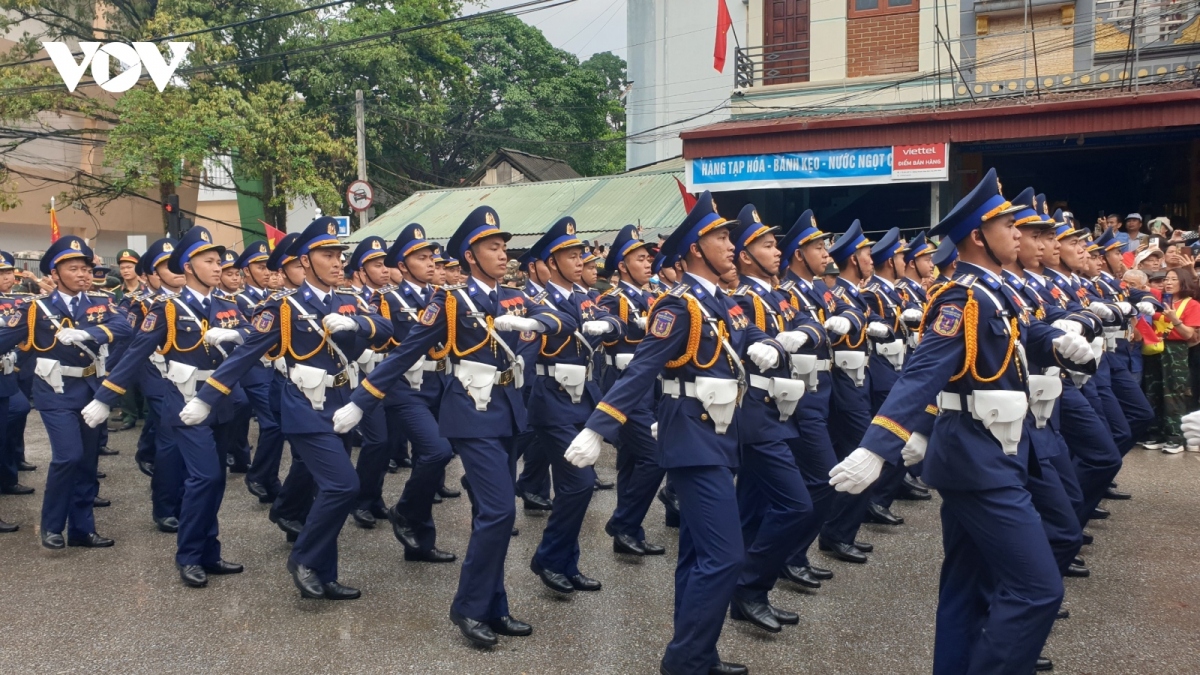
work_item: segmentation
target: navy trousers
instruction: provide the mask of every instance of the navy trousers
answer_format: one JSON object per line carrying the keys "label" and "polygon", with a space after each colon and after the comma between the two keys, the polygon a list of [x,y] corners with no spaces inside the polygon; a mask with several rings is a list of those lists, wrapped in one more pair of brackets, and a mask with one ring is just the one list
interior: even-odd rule
{"label": "navy trousers", "polygon": [[795,551],[787,561],[788,565],[804,567],[809,565],[807,551],[820,532],[832,506],[836,492],[829,482],[829,472],[838,461],[830,433],[830,408],[832,377],[830,373],[819,373],[819,386],[817,391],[806,393],[799,403],[795,413],[801,434],[787,441],[793,457],[807,488],[813,507],[813,513],[804,531],[800,534]]}
{"label": "navy trousers", "polygon": [[156,427],[154,436],[156,448],[154,463],[155,469],[151,481],[152,513],[154,518],[179,517],[186,473],[185,465],[178,446],[176,438],[179,427],[163,421],[168,411],[165,410],[165,399],[161,397],[147,397],[152,409],[156,409],[160,422]]}
{"label": "navy trousers", "polygon": [[1097,399],[1101,408],[1097,411],[1101,418],[1108,425],[1114,443],[1122,457],[1133,447],[1134,439],[1126,416],[1119,401],[1115,395],[1112,384],[1112,366],[1115,360],[1112,353],[1106,353],[1102,360],[1096,376],[1091,380],[1096,384]]}
{"label": "navy trousers", "polygon": [[743,445],[737,479],[737,496],[741,519],[742,536],[746,547],[745,562],[737,582],[736,596],[748,601],[767,602],[769,592],[774,586],[783,565],[795,551],[798,538],[809,529],[813,513],[813,506],[803,478],[787,442],[780,440]]}
{"label": "navy trousers", "polygon": [[526,493],[537,494],[549,500],[551,483],[550,472],[550,459],[546,451],[540,446],[540,439],[533,429],[520,433],[515,438],[517,456],[523,458],[523,464],[521,472],[516,482],[518,493]]}
{"label": "navy trousers", "polygon": [[144,393],[145,405],[146,409],[144,422],[138,439],[135,457],[136,461],[154,464],[157,454],[157,430],[159,422],[159,417],[156,400],[160,401],[162,397],[153,397]]}
{"label": "navy trousers", "polygon": [[18,482],[18,460],[15,453],[14,448],[9,440],[11,429],[9,414],[10,397],[0,397],[0,419],[5,422],[0,429],[0,487],[8,487],[14,485]]}
{"label": "navy trousers", "polygon": [[578,566],[580,551],[578,540],[583,521],[595,489],[596,474],[593,467],[578,467],[565,460],[564,453],[583,425],[565,425],[549,427],[535,427],[537,444],[549,461],[554,489],[553,509],[548,517],[539,547],[535,553],[534,560],[545,569],[560,573],[569,577],[580,574]]}
{"label": "navy trousers", "polygon": [[314,569],[323,584],[337,580],[338,547],[337,540],[346,519],[352,510],[359,491],[359,482],[342,437],[331,432],[324,433],[287,434],[287,440],[303,461],[318,490],[307,518],[291,554],[292,562]]}
{"label": "navy trousers", "polygon": [[642,525],[665,474],[655,459],[656,443],[648,427],[633,421],[629,421],[620,428],[617,449],[617,479],[616,483],[617,505],[605,528],[613,535],[626,534],[638,541],[645,541],[645,533]]}
{"label": "navy trousers", "polygon": [[471,534],[463,560],[458,587],[451,610],[462,616],[480,621],[486,621],[509,615],[509,609],[504,583],[504,567],[516,514],[513,474],[509,466],[513,438],[455,438],[450,440],[462,461],[474,511]]}
{"label": "navy trousers", "polygon": [[1053,457],[1043,456],[1058,451],[1057,434],[1049,428],[1037,429],[1031,424],[1025,427],[1025,431],[1030,435],[1031,450],[1037,454],[1039,472],[1031,472],[1026,485],[1035,508],[1040,516],[1046,536],[1061,575],[1065,575],[1068,567],[1082,547],[1082,529],[1079,524],[1074,507],[1061,479]]}
{"label": "navy trousers", "polygon": [[396,407],[395,414],[411,443],[413,468],[395,508],[410,523],[423,550],[430,550],[436,545],[436,530],[432,512],[433,500],[444,479],[444,469],[453,457],[450,442],[440,435],[437,419],[427,404],[416,396]]}
{"label": "navy trousers", "polygon": [[68,538],[81,538],[96,531],[93,515],[93,504],[99,485],[97,476],[99,429],[90,427],[83,421],[79,410],[52,409],[39,411],[50,442],[52,458],[47,475],[41,518],[42,532],[62,533],[66,527]]}
{"label": "navy trousers", "polygon": [[1061,433],[1069,448],[1075,468],[1076,479],[1083,497],[1076,510],[1081,527],[1085,527],[1093,510],[1099,503],[1121,467],[1122,458],[1106,426],[1082,392],[1071,384],[1065,383],[1060,401],[1061,411]]}
{"label": "navy trousers", "polygon": [[249,482],[261,483],[267,490],[268,495],[276,495],[281,487],[279,474],[284,442],[284,436],[279,423],[279,413],[271,405],[271,383],[267,382],[247,385],[243,384],[243,389],[258,421],[259,432],[254,454],[245,478]]}
{"label": "navy trousers", "polygon": [[177,426],[172,429],[175,441],[186,469],[183,497],[180,505],[176,560],[179,565],[212,565],[221,560],[221,547],[218,537],[218,514],[225,492],[226,474],[221,455],[216,445],[213,427],[205,425],[192,426]]}
{"label": "navy trousers", "polygon": [[934,655],[933,675],[1028,675],[1032,670],[1051,629],[1063,597],[1063,583],[1041,521],[1028,490],[1015,486],[979,491],[939,490],[943,501],[941,515],[945,558],[941,572]]}
{"label": "navy trousers", "polygon": [[1128,363],[1118,356],[1110,361],[1111,390],[1115,401],[1119,402],[1118,408],[1123,415],[1129,428],[1130,438],[1126,445],[1118,444],[1118,450],[1123,456],[1138,442],[1145,439],[1154,418],[1154,413],[1140,385],[1140,377],[1129,370]]}
{"label": "navy trousers", "polygon": [[271,507],[270,514],[272,518],[282,518],[305,523],[312,507],[316,491],[316,484],[303,459],[293,446],[291,452],[292,460],[287,474]]}
{"label": "navy trousers", "polygon": [[[868,372],[863,387],[855,387],[851,378],[840,370],[834,369],[833,374],[831,420],[837,420],[828,427],[837,457],[843,459],[857,448],[871,421],[870,376]],[[834,496],[827,521],[823,525],[821,535],[824,539],[847,544],[853,544],[859,529],[866,516],[874,491],[868,488],[861,493],[838,492]]]}
{"label": "navy trousers", "polygon": [[358,428],[362,436],[362,444],[356,465],[356,472],[359,478],[360,490],[356,503],[356,508],[377,512],[386,508],[382,494],[391,448],[387,435],[387,407],[377,405],[374,410],[366,415],[361,421]]}

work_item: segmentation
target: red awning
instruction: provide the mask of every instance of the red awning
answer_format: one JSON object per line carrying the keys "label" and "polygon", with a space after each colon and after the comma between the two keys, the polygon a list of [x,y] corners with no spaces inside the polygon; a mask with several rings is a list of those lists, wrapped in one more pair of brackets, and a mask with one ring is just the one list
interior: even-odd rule
{"label": "red awning", "polygon": [[952,107],[906,111],[810,116],[723,122],[680,133],[684,158],[692,158],[924,144],[1081,137],[1086,135],[1156,131],[1200,124],[1200,88],[1166,90],[1158,89],[1149,93],[1123,94],[1114,89],[1051,95],[1015,102],[1011,99],[963,104]]}

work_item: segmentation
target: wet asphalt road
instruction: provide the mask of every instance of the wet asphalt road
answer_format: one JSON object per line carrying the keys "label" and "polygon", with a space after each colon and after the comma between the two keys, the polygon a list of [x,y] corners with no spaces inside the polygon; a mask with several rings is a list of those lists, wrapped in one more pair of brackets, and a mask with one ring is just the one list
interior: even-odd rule
{"label": "wet asphalt road", "polygon": [[[556,598],[527,568],[546,518],[518,512],[519,536],[512,540],[507,563],[507,586],[513,615],[535,625],[532,638],[506,638],[491,652],[470,647],[446,617],[460,566],[406,563],[388,527],[361,530],[349,520],[341,538],[341,580],[364,591],[359,601],[338,603],[300,599],[284,566],[289,546],[236,474],[229,481],[220,521],[226,559],[246,565],[245,574],[212,578],[207,589],[184,588],[173,565],[174,536],[156,532],[150,517],[149,482],[133,465],[136,431],[111,434],[110,444],[121,456],[101,458],[101,495],[113,501],[111,508],[97,510],[98,532],[118,540],[114,549],[47,551],[38,544],[37,523],[50,448],[36,411],[28,423],[28,457],[40,469],[21,478],[39,491],[33,496],[0,496],[0,518],[21,524],[21,532],[0,536],[0,673],[77,673],[654,673],[671,632],[675,531],[664,526],[661,506],[655,503],[647,520],[648,539],[668,546],[668,556],[630,560],[615,556],[602,527],[615,505],[615,491],[596,492],[583,528],[581,569],[604,583],[603,591]],[[1097,544],[1083,548],[1093,577],[1066,581],[1070,619],[1057,623],[1046,650],[1061,674],[1200,673],[1200,567],[1196,562],[1200,532],[1200,454],[1169,455],[1138,449],[1132,451],[1118,480],[1134,500],[1106,503],[1114,517],[1091,525]],[[750,665],[752,673],[897,674],[930,671],[938,573],[941,557],[937,499],[930,503],[898,502],[894,510],[908,521],[902,527],[864,526],[861,537],[876,546],[867,566],[843,564],[813,551],[814,563],[834,570],[837,577],[813,594],[782,584],[772,593],[773,604],[800,612],[801,623],[774,636],[727,620],[720,644],[722,658]],[[440,548],[462,555],[469,532],[469,506],[464,496],[435,507]],[[384,496],[392,504],[402,488],[408,470],[388,477]],[[599,466],[602,477],[614,478],[614,453],[608,447]],[[448,484],[457,485],[461,463],[450,465]]]}

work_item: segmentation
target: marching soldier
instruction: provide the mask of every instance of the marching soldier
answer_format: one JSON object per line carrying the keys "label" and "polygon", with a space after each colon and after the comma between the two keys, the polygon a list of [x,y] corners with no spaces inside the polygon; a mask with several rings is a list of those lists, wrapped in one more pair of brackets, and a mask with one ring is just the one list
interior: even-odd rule
{"label": "marching soldier", "polygon": [[[0,357],[2,368],[0,372],[0,493],[16,495],[33,494],[34,488],[19,484],[20,459],[19,442],[24,432],[25,419],[29,410],[28,400],[20,389],[17,376],[18,349],[14,349]],[[0,251],[0,317],[6,316],[21,303],[27,301],[30,296],[26,294],[14,294],[12,290],[16,282],[14,258],[8,251]],[[19,529],[18,525],[0,521],[0,533],[13,532]]]}
{"label": "marching soldier", "polygon": [[[551,484],[549,458],[539,444],[539,436],[530,427],[518,434],[515,440],[515,459],[520,458],[524,464],[516,482],[516,487],[526,513],[551,512],[550,490]],[[526,273],[524,292],[530,301],[544,293],[551,277],[547,263],[539,258],[535,247],[531,248],[518,259],[518,263]],[[540,340],[519,343],[516,351],[525,364],[525,385],[521,391],[528,410],[528,401],[536,380],[535,368],[540,347]]]}

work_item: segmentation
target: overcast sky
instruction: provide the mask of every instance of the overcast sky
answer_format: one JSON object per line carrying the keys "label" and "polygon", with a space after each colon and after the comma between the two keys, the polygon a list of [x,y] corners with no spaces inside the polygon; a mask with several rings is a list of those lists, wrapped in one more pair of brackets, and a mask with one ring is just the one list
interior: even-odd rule
{"label": "overcast sky", "polygon": [[[525,14],[521,18],[527,23],[540,29],[551,43],[557,47],[575,53],[583,61],[596,52],[611,51],[625,59],[626,35],[626,0],[578,0],[559,7]],[[500,8],[518,4],[524,0],[485,0],[483,4],[488,9]]]}

